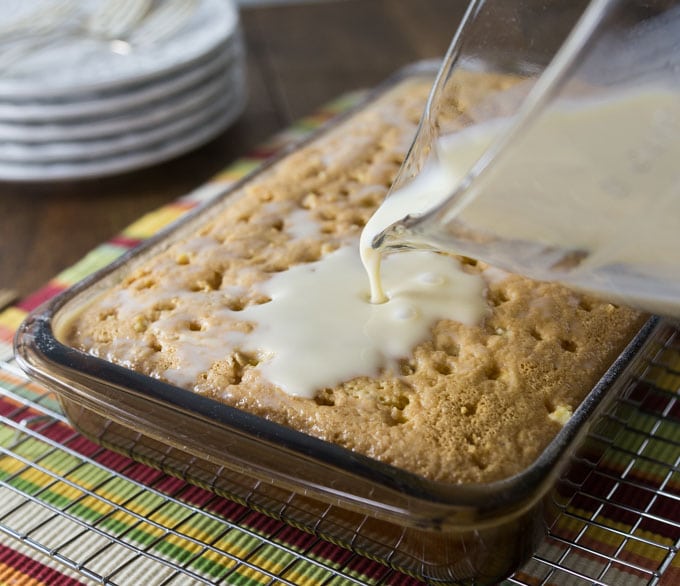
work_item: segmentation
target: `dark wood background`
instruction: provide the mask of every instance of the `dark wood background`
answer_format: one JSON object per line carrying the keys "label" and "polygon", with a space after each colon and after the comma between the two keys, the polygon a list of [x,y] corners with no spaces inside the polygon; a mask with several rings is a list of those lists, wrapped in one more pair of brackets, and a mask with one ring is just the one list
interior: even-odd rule
{"label": "dark wood background", "polygon": [[466,5],[466,0],[330,0],[321,2],[273,4],[242,9],[241,15],[248,55],[249,103],[244,114],[235,125],[209,144],[191,153],[164,164],[139,171],[102,179],[38,184],[0,183],[0,289],[10,289],[20,297],[31,293],[60,271],[77,261],[92,248],[114,235],[140,216],[196,188],[234,159],[244,154],[273,133],[346,91],[375,85],[406,64],[421,59],[442,56]]}

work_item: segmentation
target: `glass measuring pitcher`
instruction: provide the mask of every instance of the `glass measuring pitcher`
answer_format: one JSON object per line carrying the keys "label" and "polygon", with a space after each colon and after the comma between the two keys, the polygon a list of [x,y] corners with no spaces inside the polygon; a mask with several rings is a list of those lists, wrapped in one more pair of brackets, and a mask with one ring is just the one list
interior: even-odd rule
{"label": "glass measuring pitcher", "polygon": [[[387,199],[367,227],[371,250],[386,252],[403,248],[434,248],[467,256],[540,280],[555,280],[661,313],[680,315],[680,1],[594,0],[575,13],[573,3],[558,0],[501,2],[473,0],[452,42],[433,89],[413,146]],[[476,96],[470,72],[484,67],[496,71],[491,88]]]}

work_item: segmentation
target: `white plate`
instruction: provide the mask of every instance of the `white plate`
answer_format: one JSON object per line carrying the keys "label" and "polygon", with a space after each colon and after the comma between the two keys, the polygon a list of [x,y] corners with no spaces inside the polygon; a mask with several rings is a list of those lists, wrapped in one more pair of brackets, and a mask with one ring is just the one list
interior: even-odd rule
{"label": "white plate", "polygon": [[119,91],[99,94],[87,94],[71,98],[48,101],[0,100],[0,120],[12,123],[65,122],[90,117],[115,116],[153,103],[196,86],[210,77],[220,68],[232,61],[244,60],[244,48],[239,36],[235,37],[204,63],[150,82],[137,86],[133,89],[123,88]]}
{"label": "white plate", "polygon": [[236,120],[245,106],[245,96],[238,96],[236,101],[202,126],[194,128],[191,132],[184,132],[173,138],[137,151],[125,153],[119,156],[87,161],[77,161],[47,165],[25,164],[14,164],[0,161],[0,179],[11,181],[46,181],[82,179],[108,176],[138,169],[162,162],[183,154],[208,142],[217,136]]}
{"label": "white plate", "polygon": [[135,131],[124,129],[120,134],[92,140],[86,140],[62,142],[34,143],[4,142],[0,143],[0,161],[7,163],[49,164],[59,162],[81,162],[121,155],[127,152],[138,151],[167,140],[171,140],[179,134],[192,132],[194,128],[202,126],[225,110],[225,106],[240,100],[245,88],[243,67],[228,68],[229,69],[214,81],[213,87],[210,88],[213,99],[197,106],[191,111],[156,125],[150,125]]}
{"label": "white plate", "polygon": [[176,118],[187,115],[196,110],[213,102],[220,93],[231,91],[232,85],[225,86],[224,78],[234,67],[239,67],[238,63],[230,62],[213,71],[208,79],[175,95],[171,94],[167,97],[113,116],[87,117],[82,119],[59,122],[33,123],[17,123],[0,121],[0,149],[4,142],[27,143],[70,142],[102,138],[162,125]]}
{"label": "white plate", "polygon": [[[135,46],[129,55],[122,55],[112,52],[107,43],[75,34],[65,36],[44,50],[38,50],[24,56],[0,73],[0,98],[14,99],[23,98],[44,99],[48,97],[70,96],[118,87],[132,83],[164,77],[199,60],[235,34],[238,28],[238,14],[231,0],[198,0],[196,10],[182,27],[170,36],[153,44]],[[52,3],[45,0],[2,0],[2,23],[9,23],[36,10],[48,10]],[[78,9],[86,12],[96,6],[97,0],[82,0]],[[11,50],[6,44],[2,51]]]}

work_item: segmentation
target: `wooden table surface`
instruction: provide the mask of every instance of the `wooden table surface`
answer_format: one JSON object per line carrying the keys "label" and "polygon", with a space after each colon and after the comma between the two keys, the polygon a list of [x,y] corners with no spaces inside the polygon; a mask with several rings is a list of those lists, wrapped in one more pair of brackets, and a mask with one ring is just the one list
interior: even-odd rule
{"label": "wooden table surface", "polygon": [[406,64],[420,59],[438,57],[444,53],[466,4],[465,0],[330,0],[318,2],[274,2],[241,8],[241,18],[248,52],[249,102],[246,111],[235,125],[204,147],[169,162],[139,171],[102,179],[36,184],[0,182],[0,289],[10,289],[20,296],[26,296],[100,243],[110,238],[140,216],[198,187],[215,173],[278,130],[346,91],[375,85]]}

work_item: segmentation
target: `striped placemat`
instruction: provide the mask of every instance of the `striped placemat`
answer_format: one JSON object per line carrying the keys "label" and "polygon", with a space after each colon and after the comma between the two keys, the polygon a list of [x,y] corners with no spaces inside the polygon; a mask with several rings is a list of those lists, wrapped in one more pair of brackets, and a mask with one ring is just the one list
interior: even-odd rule
{"label": "striped placemat", "polygon": [[[93,583],[158,585],[212,583],[252,585],[339,584],[414,585],[419,581],[197,487],[97,446],[74,431],[65,419],[54,396],[19,373],[12,361],[11,342],[15,330],[30,310],[125,252],[257,167],[268,156],[290,141],[298,140],[358,101],[361,92],[344,96],[278,136],[249,157],[236,162],[200,189],[142,218],[50,281],[44,288],[0,314],[0,584],[88,584]],[[615,405],[611,417],[612,431],[607,452],[596,468],[585,468],[585,481],[534,558],[508,584],[680,584],[680,432],[680,341],[673,337],[634,391]]]}

